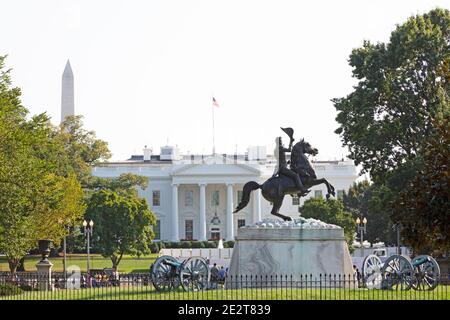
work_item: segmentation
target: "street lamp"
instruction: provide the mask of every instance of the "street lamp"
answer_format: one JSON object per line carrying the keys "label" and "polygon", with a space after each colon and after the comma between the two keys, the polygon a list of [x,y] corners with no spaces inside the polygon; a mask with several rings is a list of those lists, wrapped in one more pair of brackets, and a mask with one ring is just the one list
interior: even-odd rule
{"label": "street lamp", "polygon": [[90,270],[90,236],[92,236],[92,234],[94,223],[91,219],[89,222],[89,224],[85,219],[83,222],[84,231],[84,235],[87,236],[87,273],[89,278]]}
{"label": "street lamp", "polygon": [[364,248],[363,244],[364,236],[364,232],[366,232],[367,219],[364,217],[362,221],[361,220],[359,217],[357,217],[356,222],[358,232],[360,232],[361,251],[362,258],[363,256],[364,258]]}

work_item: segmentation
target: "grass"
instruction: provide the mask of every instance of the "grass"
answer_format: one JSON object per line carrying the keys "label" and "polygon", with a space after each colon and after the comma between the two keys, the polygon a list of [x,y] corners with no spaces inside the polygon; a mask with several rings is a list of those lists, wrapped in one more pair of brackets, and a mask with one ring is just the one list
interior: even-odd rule
{"label": "grass", "polygon": [[[144,273],[149,271],[150,266],[158,256],[157,254],[150,254],[139,258],[125,255],[122,259],[119,265],[119,272],[124,273]],[[100,255],[96,254],[90,254],[90,269],[96,269],[111,268],[112,264],[110,258],[104,258]],[[76,265],[80,267],[82,271],[86,271],[87,265],[87,256],[84,254],[71,254],[67,256],[67,266]],[[36,263],[40,260],[40,256],[36,255],[30,255],[25,258],[25,271],[36,271]],[[57,257],[55,258],[48,258],[54,265],[52,270],[56,272],[63,272],[63,257]],[[5,256],[0,256],[0,271],[9,271],[8,263]]]}
{"label": "grass", "polygon": [[406,291],[369,290],[365,289],[293,289],[287,288],[279,289],[262,289],[216,290],[209,290],[201,292],[185,292],[180,289],[175,291],[163,293],[158,292],[151,286],[139,286],[96,288],[75,290],[57,290],[50,292],[37,291],[29,292],[14,296],[3,297],[3,299],[26,300],[79,300],[188,300],[289,300],[450,300],[450,291],[446,286],[440,285],[433,291],[416,291],[412,290]]}

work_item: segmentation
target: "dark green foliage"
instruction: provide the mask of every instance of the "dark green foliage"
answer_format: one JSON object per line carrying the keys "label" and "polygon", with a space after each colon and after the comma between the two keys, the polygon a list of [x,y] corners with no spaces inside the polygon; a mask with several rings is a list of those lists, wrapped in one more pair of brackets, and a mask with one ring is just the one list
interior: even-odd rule
{"label": "dark green foliage", "polygon": [[320,220],[324,222],[342,227],[344,230],[344,234],[350,251],[354,250],[352,246],[356,227],[355,226],[355,222],[350,212],[344,210],[344,206],[342,201],[333,199],[327,200],[320,198],[311,198],[306,200],[300,210],[302,218],[312,218]]}
{"label": "dark green foliage", "polygon": [[233,248],[234,246],[234,244],[235,242],[231,240],[229,241],[225,241],[224,244],[224,248]]}
{"label": "dark green foliage", "polygon": [[191,247],[194,248],[205,248],[204,243],[200,241],[194,241],[191,243]]}
{"label": "dark green foliage", "polygon": [[450,15],[448,10],[436,9],[426,14],[412,17],[393,31],[389,43],[372,44],[366,40],[363,47],[352,50],[349,61],[353,69],[353,77],[359,80],[353,92],[346,97],[332,99],[338,114],[336,119],[340,126],[336,131],[341,136],[343,145],[349,147],[351,158],[358,164],[362,164],[364,170],[369,171],[375,180],[384,179],[385,175],[405,162],[413,161],[420,149],[425,137],[430,134],[432,127],[432,119],[449,113],[449,55]]}
{"label": "dark green foliage", "polygon": [[181,241],[180,245],[182,245],[179,247],[184,248],[192,248],[192,242],[188,241]]}
{"label": "dark green foliage", "polygon": [[426,139],[422,157],[424,161],[423,168],[400,194],[398,201],[393,203],[392,219],[402,225],[401,234],[417,253],[431,253],[444,254],[450,250],[450,135],[450,115],[440,121],[435,121],[433,134]]}
{"label": "dark green foliage", "polygon": [[100,190],[93,193],[89,201],[86,213],[86,220],[93,220],[95,224],[94,228],[93,243],[94,248],[105,257],[110,257],[113,264],[113,269],[117,267],[125,253],[137,256],[150,252],[148,245],[154,236],[151,226],[156,223],[156,219],[154,215],[148,208],[146,200],[139,198],[136,194],[130,193],[117,193],[116,191],[104,190]]}
{"label": "dark green foliage", "polygon": [[24,291],[16,285],[14,284],[10,284],[6,283],[4,284],[0,284],[0,296],[8,296],[21,294]]}
{"label": "dark green foliage", "polygon": [[367,231],[364,236],[365,239],[373,243],[381,241],[388,245],[396,245],[396,231],[389,217],[390,215],[389,204],[392,198],[392,191],[385,186],[376,183],[372,184],[365,180],[354,184],[350,187],[348,192],[344,194],[343,202],[345,210],[351,212],[354,220],[358,217],[366,217],[368,221],[366,228]]}
{"label": "dark green foliage", "polygon": [[448,189],[448,158],[449,142],[447,138],[450,109],[450,12],[445,9],[435,9],[425,14],[411,17],[392,32],[389,42],[373,44],[367,41],[361,47],[352,51],[349,62],[353,69],[353,77],[359,80],[353,91],[345,97],[332,99],[338,114],[336,119],[340,126],[336,131],[350,151],[350,157],[363,166],[363,171],[370,172],[374,184],[367,193],[366,214],[377,213],[371,220],[376,219],[378,229],[367,233],[369,237],[375,237],[377,233],[389,240],[392,236],[390,229],[392,223],[387,220],[386,213],[392,218],[393,222],[402,224],[402,238],[417,251],[448,250],[449,246]]}
{"label": "dark green foliage", "polygon": [[159,253],[160,249],[159,244],[158,242],[153,242],[149,244],[149,248],[151,253],[156,254],[154,253]]}

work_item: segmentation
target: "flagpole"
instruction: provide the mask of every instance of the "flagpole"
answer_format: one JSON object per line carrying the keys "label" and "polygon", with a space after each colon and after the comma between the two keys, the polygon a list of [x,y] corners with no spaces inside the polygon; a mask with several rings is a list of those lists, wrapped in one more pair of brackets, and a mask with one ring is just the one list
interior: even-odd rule
{"label": "flagpole", "polygon": [[214,120],[215,116],[214,111],[215,107],[213,104],[212,109],[212,118],[213,134],[213,150],[212,154],[215,155],[215,122]]}

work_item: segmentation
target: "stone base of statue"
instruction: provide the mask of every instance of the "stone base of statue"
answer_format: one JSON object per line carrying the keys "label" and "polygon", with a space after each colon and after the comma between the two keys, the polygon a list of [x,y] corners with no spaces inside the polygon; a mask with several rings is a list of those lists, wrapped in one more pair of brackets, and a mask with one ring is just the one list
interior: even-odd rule
{"label": "stone base of statue", "polygon": [[284,222],[271,219],[266,219],[254,225],[240,228],[236,239],[231,260],[226,284],[226,288],[263,287],[315,288],[320,287],[353,287],[357,286],[355,279],[351,257],[344,236],[344,230],[340,227],[324,223],[318,220],[300,218],[290,222]]}
{"label": "stone base of statue", "polygon": [[45,259],[38,262],[36,265],[38,280],[38,290],[43,291],[49,291],[53,290],[52,277],[52,269],[53,265],[49,260]]}

